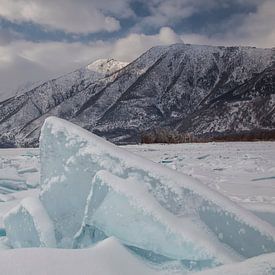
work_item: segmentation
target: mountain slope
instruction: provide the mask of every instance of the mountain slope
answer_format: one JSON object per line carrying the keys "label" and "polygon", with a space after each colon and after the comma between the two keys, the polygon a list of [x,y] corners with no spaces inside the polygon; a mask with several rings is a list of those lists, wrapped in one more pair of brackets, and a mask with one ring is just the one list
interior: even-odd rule
{"label": "mountain slope", "polygon": [[[250,131],[265,129],[275,129],[274,122],[274,110],[275,106],[274,97],[274,49],[259,49],[248,47],[219,47],[182,44],[176,44],[170,46],[156,47],[151,49],[127,66],[120,65],[110,72],[106,69],[111,64],[103,66],[103,71],[109,73],[98,76],[98,69],[95,77],[78,71],[69,77],[69,85],[62,85],[66,80],[66,75],[59,84],[58,79],[47,82],[18,97],[14,97],[0,104],[0,144],[10,145],[29,146],[37,145],[41,125],[47,116],[54,115],[67,119],[114,142],[139,142],[141,133],[156,127],[168,127],[182,131],[193,132],[197,135],[213,135],[245,130]],[[251,120],[248,119],[247,113],[251,113]]]}
{"label": "mountain slope", "polygon": [[275,129],[275,63],[260,73],[254,76],[243,84],[216,98],[210,101],[209,104],[202,108],[190,118],[189,126],[182,122],[179,126],[180,131],[187,130],[198,135],[210,133],[217,136],[221,135],[225,136],[235,134],[264,131]]}

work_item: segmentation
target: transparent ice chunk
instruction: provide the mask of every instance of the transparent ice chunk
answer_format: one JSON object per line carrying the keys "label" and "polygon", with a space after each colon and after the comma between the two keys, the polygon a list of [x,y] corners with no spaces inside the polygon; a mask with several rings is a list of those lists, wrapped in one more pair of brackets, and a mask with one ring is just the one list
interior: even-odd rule
{"label": "transparent ice chunk", "polygon": [[47,213],[44,208],[39,199],[31,197],[22,200],[20,204],[9,212],[8,212],[4,218],[4,223],[6,232],[9,242],[13,248],[32,247],[55,247],[56,245],[54,229],[52,222],[49,218]]}

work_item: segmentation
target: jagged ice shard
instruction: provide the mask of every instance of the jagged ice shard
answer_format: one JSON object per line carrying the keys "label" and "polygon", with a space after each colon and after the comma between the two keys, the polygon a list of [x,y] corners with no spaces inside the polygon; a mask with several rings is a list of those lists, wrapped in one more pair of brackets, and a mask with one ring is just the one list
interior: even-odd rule
{"label": "jagged ice shard", "polygon": [[30,197],[22,200],[20,204],[9,212],[4,218],[5,227],[9,241],[13,248],[34,247],[56,247],[56,243],[54,229],[52,222],[49,218],[47,213],[44,208],[39,199]]}
{"label": "jagged ice shard", "polygon": [[[20,224],[25,223],[25,217],[22,221],[22,211],[11,211],[5,219],[7,234],[10,239],[13,247],[36,246],[55,246],[63,248],[78,248],[90,246],[112,235],[132,251],[146,260],[159,263],[171,260],[181,261],[189,269],[195,264],[198,269],[234,262],[262,254],[275,251],[275,228],[213,190],[190,177],[140,157],[114,145],[67,121],[49,116],[42,127],[40,140],[41,168],[41,190],[38,202],[30,209],[37,208],[38,212],[29,211],[27,223],[34,232],[47,232],[43,236],[51,236],[41,245],[40,237],[29,241],[29,235],[20,235]],[[45,219],[37,219],[35,214],[44,212]]]}
{"label": "jagged ice shard", "polygon": [[[190,259],[198,261],[203,260],[205,261],[214,260],[216,255],[220,255],[220,262],[228,261],[232,261],[234,258],[214,237],[199,228],[191,217],[178,217],[174,215],[161,206],[149,192],[147,187],[132,179],[126,180],[113,175],[107,171],[102,170],[97,172],[94,178],[91,191],[88,197],[87,202],[83,226],[93,227],[94,231],[99,230],[109,236],[115,236],[128,246],[135,247],[177,260]],[[84,227],[77,236],[77,240],[81,240],[80,236],[82,231],[86,232]],[[95,235],[90,233],[97,242]]]}

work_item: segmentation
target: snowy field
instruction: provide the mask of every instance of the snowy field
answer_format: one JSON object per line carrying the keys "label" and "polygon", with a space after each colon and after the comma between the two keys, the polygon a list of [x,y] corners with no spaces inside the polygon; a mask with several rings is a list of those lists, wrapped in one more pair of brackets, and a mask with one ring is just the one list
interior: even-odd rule
{"label": "snowy field", "polygon": [[275,142],[224,142],[220,143],[206,143],[162,145],[136,145],[124,146],[127,150],[151,160],[196,178],[211,188],[215,189],[232,200],[243,205],[244,207],[256,210],[275,212]]}
{"label": "snowy field", "polygon": [[[39,181],[40,177],[40,158],[38,149],[0,149],[0,156],[0,267],[0,274],[185,274],[191,272],[196,272],[200,269],[182,268],[177,261],[162,261],[161,266],[155,263],[161,261],[155,256],[151,263],[142,259],[150,256],[139,252],[139,257],[129,247],[147,247],[142,245],[144,240],[137,242],[127,239],[128,232],[121,232],[121,228],[109,221],[104,220],[104,209],[108,208],[108,201],[98,214],[89,214],[89,203],[84,215],[93,217],[83,222],[78,238],[74,237],[74,241],[78,239],[78,248],[86,247],[83,249],[64,249],[69,247],[69,236],[75,225],[68,222],[68,228],[64,228],[62,224],[58,221],[60,213],[50,214],[54,225],[64,236],[57,246],[63,249],[56,249],[50,236],[51,226],[45,224],[46,218],[41,222],[44,241],[49,248],[28,248],[36,245],[22,245],[21,229],[27,237],[33,231],[24,230],[24,225],[29,223],[24,211],[33,211],[33,217],[44,214],[43,209],[37,203],[40,191]],[[228,143],[183,144],[173,145],[132,145],[119,147],[179,172],[177,181],[186,180],[183,173],[196,179],[204,185],[216,191],[255,214],[262,220],[267,221],[260,225],[258,219],[255,223],[257,228],[268,228],[269,232],[273,232],[275,224],[275,142],[251,142],[239,143]],[[213,243],[213,255],[217,255],[218,260],[226,265],[213,269],[202,271],[202,274],[275,274],[275,254],[262,255],[246,260],[236,255],[218,244]],[[151,197],[143,190],[133,184],[136,189],[130,190],[117,181],[125,181],[108,173],[99,173],[96,179],[93,179],[94,184],[100,183],[102,187],[114,188],[114,192],[108,197],[112,209],[114,200],[124,194],[134,197],[148,207],[147,213],[143,213],[147,220],[148,212],[155,217],[153,222],[149,221],[153,229],[158,221],[159,228],[169,222],[173,223],[173,218],[169,212],[160,208],[156,204],[148,202]],[[92,222],[107,225],[116,237],[106,238],[95,245],[83,246],[83,238],[87,242],[83,235]],[[56,195],[58,191],[53,192],[47,187],[39,197],[49,214],[54,209],[52,205],[52,196]],[[170,256],[174,259],[178,259],[178,255],[186,252],[180,250],[174,251],[172,245],[170,249],[168,244],[181,239],[178,235],[167,243],[167,254],[161,245],[155,250],[166,257]],[[116,206],[115,210],[123,210],[114,222],[129,222],[129,218],[123,211],[128,204],[122,198],[123,204]],[[129,203],[129,210],[138,221],[140,214]],[[57,180],[53,174],[49,181],[44,174],[41,179],[51,185]],[[58,163],[46,163],[43,174],[50,167],[53,171]],[[194,253],[194,259],[206,257],[203,253],[198,257],[191,246],[189,253]],[[186,219],[186,224],[192,228],[197,221]],[[11,238],[7,242],[6,235],[7,226],[10,226]],[[24,203],[18,208],[20,201],[27,197],[35,198]],[[210,235],[202,230],[198,232],[211,240]],[[121,174],[116,167],[110,167],[114,174]],[[68,157],[69,165],[73,165],[77,160]],[[36,228],[40,218],[35,217],[34,222]],[[17,210],[8,215],[6,214],[16,206]],[[106,159],[100,162],[100,166],[106,166]],[[22,222],[18,225],[19,215],[23,215]],[[176,233],[180,225],[171,228]],[[22,249],[10,249],[11,244]],[[155,231],[156,238],[161,232]],[[68,146],[74,146],[70,140]],[[58,181],[63,181],[62,174]],[[68,219],[63,212],[64,220]],[[130,220],[134,226],[136,221]],[[240,232],[246,232],[241,227]],[[168,218],[163,222],[162,217]],[[91,197],[96,193],[94,189]],[[104,231],[108,236],[106,227]],[[52,215],[57,215],[55,220]],[[83,167],[83,173],[87,172]],[[31,242],[39,242],[32,239]]]}

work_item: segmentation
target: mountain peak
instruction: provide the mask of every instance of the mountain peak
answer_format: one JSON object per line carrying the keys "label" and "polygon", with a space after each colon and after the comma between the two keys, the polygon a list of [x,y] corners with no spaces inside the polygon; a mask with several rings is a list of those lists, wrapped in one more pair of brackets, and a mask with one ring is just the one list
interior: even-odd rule
{"label": "mountain peak", "polygon": [[99,59],[88,65],[86,67],[88,70],[99,73],[108,75],[114,73],[114,72],[119,70],[128,65],[128,63],[126,62],[118,61],[114,59],[110,58],[108,59]]}

